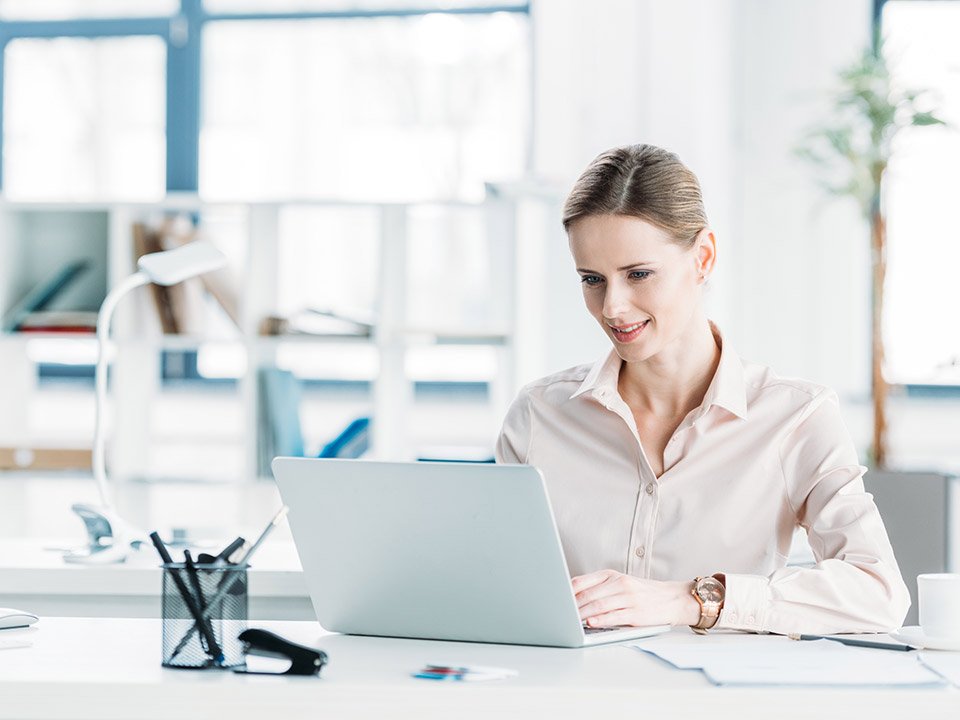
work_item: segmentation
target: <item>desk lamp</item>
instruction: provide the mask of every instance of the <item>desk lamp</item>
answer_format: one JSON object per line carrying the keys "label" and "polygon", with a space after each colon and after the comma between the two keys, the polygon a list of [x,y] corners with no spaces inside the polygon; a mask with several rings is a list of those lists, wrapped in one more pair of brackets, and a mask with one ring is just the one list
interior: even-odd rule
{"label": "desk lamp", "polygon": [[149,540],[145,534],[121,518],[114,507],[108,485],[105,466],[104,408],[106,399],[108,366],[107,349],[112,315],[122,297],[137,287],[151,283],[166,286],[174,285],[192,277],[222,268],[226,265],[226,257],[212,244],[205,241],[195,241],[172,250],[148,254],[139,258],[137,272],[126,278],[108,293],[99,310],[96,330],[98,349],[95,377],[95,424],[92,455],[92,467],[100,497],[100,506],[81,503],[73,504],[72,509],[84,522],[88,535],[88,547],[69,551],[63,556],[66,562],[90,564],[104,564],[124,561],[131,550]]}

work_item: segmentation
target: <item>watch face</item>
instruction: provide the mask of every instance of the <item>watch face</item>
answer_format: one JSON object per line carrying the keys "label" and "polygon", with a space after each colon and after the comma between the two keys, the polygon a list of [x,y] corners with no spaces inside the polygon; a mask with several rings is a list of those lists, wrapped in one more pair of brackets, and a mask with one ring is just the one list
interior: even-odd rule
{"label": "watch face", "polygon": [[724,585],[714,577],[707,577],[699,581],[696,590],[697,594],[704,603],[719,603],[723,601],[724,597]]}

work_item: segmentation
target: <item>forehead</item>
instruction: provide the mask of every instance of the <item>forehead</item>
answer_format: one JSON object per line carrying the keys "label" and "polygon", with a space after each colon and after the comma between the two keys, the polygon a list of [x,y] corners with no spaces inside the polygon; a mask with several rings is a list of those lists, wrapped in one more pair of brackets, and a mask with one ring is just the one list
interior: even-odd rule
{"label": "forehead", "polygon": [[671,236],[664,230],[640,218],[620,215],[599,215],[580,218],[570,226],[568,233],[570,247],[578,266],[586,266],[595,269],[594,265],[611,264],[618,266],[642,262],[660,262],[674,258],[683,253],[683,248],[672,240]]}

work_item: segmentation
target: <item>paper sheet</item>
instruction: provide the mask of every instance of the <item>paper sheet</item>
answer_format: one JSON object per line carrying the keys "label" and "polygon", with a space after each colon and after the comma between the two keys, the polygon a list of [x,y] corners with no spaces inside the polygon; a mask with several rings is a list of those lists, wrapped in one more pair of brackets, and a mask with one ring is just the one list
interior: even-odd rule
{"label": "paper sheet", "polygon": [[850,647],[829,640],[809,641],[794,641],[781,636],[754,636],[737,634],[701,637],[684,635],[653,638],[632,644],[635,648],[654,655],[681,669],[701,669],[710,681],[719,685],[808,685],[831,686],[932,686],[945,684],[940,676],[920,662],[917,653]]}
{"label": "paper sheet", "polygon": [[919,659],[922,664],[936,672],[955,686],[960,687],[960,652],[934,651],[924,651],[919,653]]}

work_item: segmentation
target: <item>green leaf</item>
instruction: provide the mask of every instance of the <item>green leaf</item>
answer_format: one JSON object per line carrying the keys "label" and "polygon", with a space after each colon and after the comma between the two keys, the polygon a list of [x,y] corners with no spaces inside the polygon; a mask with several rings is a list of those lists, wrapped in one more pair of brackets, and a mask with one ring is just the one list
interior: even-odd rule
{"label": "green leaf", "polygon": [[911,124],[915,126],[945,125],[946,123],[941,119],[937,117],[931,112],[915,112],[911,120]]}

